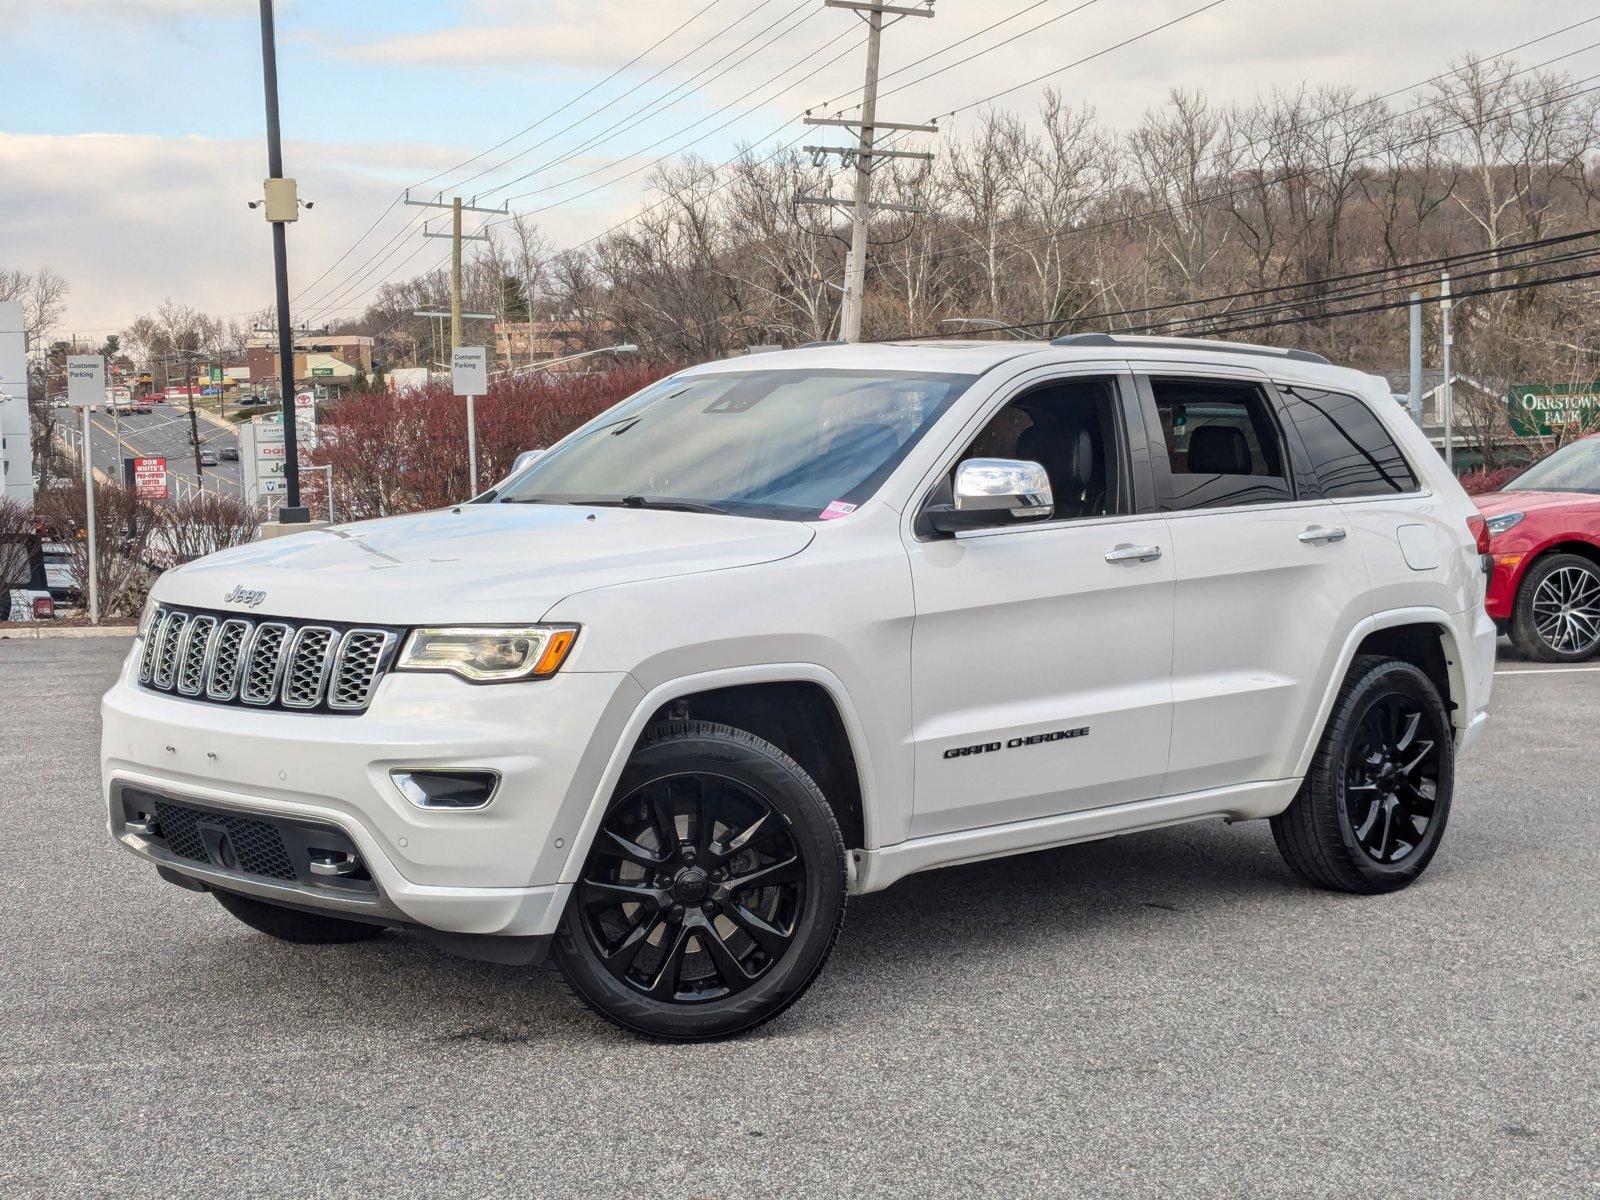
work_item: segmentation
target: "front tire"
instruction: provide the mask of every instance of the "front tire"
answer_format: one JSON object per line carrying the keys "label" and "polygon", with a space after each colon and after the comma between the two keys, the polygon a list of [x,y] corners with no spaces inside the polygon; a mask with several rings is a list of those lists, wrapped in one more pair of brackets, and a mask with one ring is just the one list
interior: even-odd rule
{"label": "front tire", "polygon": [[298,944],[337,944],[367,941],[379,936],[385,931],[383,926],[278,906],[236,893],[214,888],[213,894],[222,907],[240,921],[258,931],[283,941]]}
{"label": "front tire", "polygon": [[1354,661],[1336,700],[1310,771],[1290,807],[1270,820],[1275,842],[1288,865],[1308,881],[1331,889],[1367,894],[1393,891],[1408,885],[1423,872],[1436,851],[1449,814],[1453,786],[1454,738],[1444,703],[1429,677],[1411,663],[1363,655]]}
{"label": "front tire", "polygon": [[1530,657],[1543,662],[1581,662],[1593,657],[1600,649],[1600,567],[1589,559],[1573,554],[1551,554],[1535,562],[1520,583],[1509,632],[1516,647]]}
{"label": "front tire", "polygon": [[741,729],[700,721],[675,721],[650,730],[626,767],[564,914],[552,957],[577,997],[608,1020],[630,1031],[664,1039],[691,1041],[731,1036],[770,1019],[799,998],[820,971],[835,941],[845,910],[844,844],[835,816],[811,776],[777,747]]}

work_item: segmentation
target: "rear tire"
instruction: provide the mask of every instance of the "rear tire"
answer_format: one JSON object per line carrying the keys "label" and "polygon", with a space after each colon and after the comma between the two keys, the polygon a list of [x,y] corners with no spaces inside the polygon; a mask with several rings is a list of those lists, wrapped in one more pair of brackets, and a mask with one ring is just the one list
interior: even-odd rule
{"label": "rear tire", "polygon": [[213,889],[213,895],[225,910],[251,928],[283,941],[298,944],[337,944],[367,941],[379,936],[385,931],[383,926],[278,906],[236,893]]}
{"label": "rear tire", "polygon": [[1353,663],[1333,707],[1310,771],[1290,806],[1270,822],[1280,854],[1294,871],[1313,884],[1354,893],[1373,894],[1404,888],[1421,874],[1436,851],[1449,814],[1453,786],[1454,740],[1446,707],[1429,677],[1409,662],[1362,655]]}
{"label": "rear tire", "polygon": [[1510,637],[1518,649],[1529,657],[1543,662],[1566,663],[1585,661],[1600,652],[1600,567],[1588,558],[1571,554],[1550,554],[1536,561],[1528,570],[1520,584],[1510,626]]}
{"label": "rear tire", "polygon": [[845,847],[835,816],[813,779],[779,748],[741,729],[702,721],[675,721],[650,730],[626,767],[563,916],[551,957],[577,998],[604,1018],[637,1034],[687,1042],[736,1035],[776,1016],[802,995],[822,969],[836,938],[845,912]]}

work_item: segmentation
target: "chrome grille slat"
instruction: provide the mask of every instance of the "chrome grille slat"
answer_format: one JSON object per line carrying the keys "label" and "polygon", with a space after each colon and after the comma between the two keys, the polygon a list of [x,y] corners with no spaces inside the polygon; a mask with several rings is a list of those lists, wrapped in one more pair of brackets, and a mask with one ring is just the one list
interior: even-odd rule
{"label": "chrome grille slat", "polygon": [[164,638],[165,625],[171,616],[169,611],[159,608],[152,618],[145,636],[145,641],[142,651],[139,673],[139,681],[143,684],[150,684],[158,650]]}
{"label": "chrome grille slat", "polygon": [[239,687],[239,697],[244,703],[257,706],[270,704],[276,696],[284,658],[284,650],[291,636],[290,626],[282,622],[264,622],[256,627],[250,641]]}
{"label": "chrome grille slat", "polygon": [[341,711],[360,711],[366,708],[376,685],[385,656],[395,636],[384,629],[356,628],[345,633],[338,646],[332,680],[327,699],[329,708]]}
{"label": "chrome grille slat", "polygon": [[232,618],[222,622],[213,639],[211,659],[207,669],[206,698],[217,701],[233,700],[237,688],[241,651],[253,628],[253,622],[244,619]]}
{"label": "chrome grille slat", "polygon": [[337,632],[328,626],[307,625],[301,627],[295,635],[286,656],[282,677],[281,699],[286,708],[311,709],[321,703],[323,691],[338,643]]}
{"label": "chrome grille slat", "polygon": [[180,611],[170,613],[162,628],[160,643],[152,673],[152,683],[161,690],[170,690],[173,685],[173,679],[177,664],[179,649],[190,620],[190,614]]}
{"label": "chrome grille slat", "polygon": [[366,711],[400,641],[401,630],[248,616],[158,605],[139,656],[138,684],[155,691],[214,703],[243,704],[264,709],[356,715]]}
{"label": "chrome grille slat", "polygon": [[200,695],[204,681],[204,671],[217,624],[216,618],[208,615],[197,615],[189,623],[180,649],[178,665],[175,675],[175,687],[180,694],[188,696]]}

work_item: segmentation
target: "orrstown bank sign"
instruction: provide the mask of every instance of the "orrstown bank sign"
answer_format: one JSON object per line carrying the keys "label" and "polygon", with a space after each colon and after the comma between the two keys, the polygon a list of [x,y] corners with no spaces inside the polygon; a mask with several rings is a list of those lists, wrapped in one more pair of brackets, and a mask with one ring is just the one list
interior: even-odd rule
{"label": "orrstown bank sign", "polygon": [[1549,436],[1558,431],[1589,432],[1600,428],[1600,383],[1567,385],[1526,384],[1514,386],[1507,398],[1509,422],[1514,432],[1521,436]]}

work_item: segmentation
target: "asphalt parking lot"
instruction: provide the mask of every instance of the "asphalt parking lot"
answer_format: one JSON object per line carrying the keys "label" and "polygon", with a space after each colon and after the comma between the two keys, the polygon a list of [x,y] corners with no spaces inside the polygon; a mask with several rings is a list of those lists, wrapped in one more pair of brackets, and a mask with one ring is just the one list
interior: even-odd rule
{"label": "asphalt parking lot", "polygon": [[454,960],[403,934],[352,947],[292,948],[248,931],[207,898],[174,888],[108,842],[97,797],[98,700],[127,644],[120,640],[0,641],[0,814],[0,1195],[282,1195],[683,1197],[1065,1195],[1600,1196],[1600,670],[1552,670],[1503,661],[1489,734],[1463,768],[1444,847],[1421,883],[1397,896],[1358,899],[1304,888],[1281,865],[1265,824],[1189,826],[916,877],[854,903],[829,968],[804,1000],[753,1036],[711,1046],[657,1046],[620,1034],[577,1008],[545,973]]}

